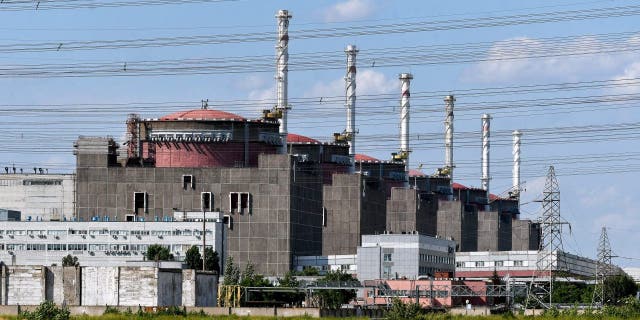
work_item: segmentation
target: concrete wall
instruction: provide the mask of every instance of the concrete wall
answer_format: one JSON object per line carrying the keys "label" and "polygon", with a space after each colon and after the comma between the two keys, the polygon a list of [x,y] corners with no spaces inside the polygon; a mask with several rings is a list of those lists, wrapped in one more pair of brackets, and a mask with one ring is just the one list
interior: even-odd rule
{"label": "concrete wall", "polygon": [[51,300],[58,304],[90,306],[165,306],[192,306],[211,307],[216,305],[218,275],[211,272],[197,272],[193,270],[165,269],[149,266],[121,267],[80,267],[6,266],[1,264],[0,305],[37,305],[45,300]]}
{"label": "concrete wall", "polygon": [[478,214],[474,206],[468,206],[459,201],[450,201],[438,200],[437,225],[437,235],[446,238],[451,238],[457,243],[458,247],[456,251],[466,252],[471,251],[477,251],[478,245]]}
{"label": "concrete wall", "polygon": [[6,304],[11,305],[15,304],[32,305],[36,305],[45,300],[45,295],[46,267],[42,266],[33,267],[31,266],[5,266],[6,270],[6,278],[4,279],[6,284]]}
{"label": "concrete wall", "polygon": [[83,305],[109,305],[114,306],[118,305],[119,301],[118,291],[119,287],[119,267],[82,267],[81,273],[82,275],[81,289],[82,296],[81,301]]}
{"label": "concrete wall", "polygon": [[386,230],[393,233],[411,233],[416,231],[420,234],[435,236],[437,233],[437,200],[435,196],[426,192],[420,192],[415,189],[393,188],[391,192],[391,197],[387,202],[387,215]]}
{"label": "concrete wall", "polygon": [[46,290],[46,299],[54,301],[56,304],[77,305],[81,304],[81,268],[71,267],[53,266],[51,267],[47,267]]}

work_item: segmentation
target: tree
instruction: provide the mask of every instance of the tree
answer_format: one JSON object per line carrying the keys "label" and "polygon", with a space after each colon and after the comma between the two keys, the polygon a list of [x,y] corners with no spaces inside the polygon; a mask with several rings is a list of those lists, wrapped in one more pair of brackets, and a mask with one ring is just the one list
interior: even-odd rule
{"label": "tree", "polygon": [[66,255],[68,256],[63,257],[62,262],[62,266],[65,267],[79,267],[79,262],[77,257],[70,254]]}
{"label": "tree", "polygon": [[202,258],[198,247],[194,245],[188,249],[185,255],[185,262],[187,265],[189,269],[193,269],[200,270],[202,269]]}
{"label": "tree", "polygon": [[392,304],[391,308],[387,311],[387,319],[394,320],[417,319],[421,311],[421,307],[418,303],[414,303],[410,302],[409,303],[405,303],[398,298],[394,298]]}
{"label": "tree", "polygon": [[220,274],[220,265],[218,253],[208,246],[205,250],[205,255],[206,263],[205,261],[206,270],[210,271],[214,271]]}
{"label": "tree", "polygon": [[[276,300],[285,302],[293,306],[300,306],[302,302],[305,298],[305,292],[287,292],[285,293],[281,293],[277,295]],[[278,278],[279,287],[288,288],[300,288],[300,283],[295,276],[295,272],[289,270],[282,279]]]}
{"label": "tree", "polygon": [[[193,245],[186,253],[185,258],[185,262],[188,266],[188,268],[198,270],[202,270],[202,257],[197,246]],[[208,246],[205,250],[206,268],[205,270],[210,271],[214,271],[220,274],[220,269],[218,253]]]}
{"label": "tree", "polygon": [[153,244],[148,247],[145,256],[148,260],[159,261],[164,261],[173,260],[174,258],[172,254],[170,253],[169,249],[161,245],[157,244]]}
{"label": "tree", "polygon": [[[333,289],[329,290],[320,290],[317,295],[318,296],[321,307],[335,309],[340,308],[342,304],[347,304],[356,297],[356,290],[352,289],[342,289],[336,290]],[[328,272],[325,277],[321,280],[319,282],[340,284],[340,283],[357,281],[351,275],[340,271],[333,272]]]}
{"label": "tree", "polygon": [[246,266],[244,271],[243,271],[240,283],[241,286],[250,287],[268,287],[272,286],[270,281],[262,275],[255,273],[254,265],[249,261]]}
{"label": "tree", "polygon": [[240,272],[238,268],[235,264],[232,257],[230,255],[226,260],[224,274],[224,278],[223,285],[237,285],[239,284],[240,276]]}
{"label": "tree", "polygon": [[635,295],[638,289],[638,288],[635,282],[630,276],[624,273],[609,276],[604,282],[604,287],[608,293],[607,297],[611,300],[605,302],[605,304],[620,304],[625,297]]}

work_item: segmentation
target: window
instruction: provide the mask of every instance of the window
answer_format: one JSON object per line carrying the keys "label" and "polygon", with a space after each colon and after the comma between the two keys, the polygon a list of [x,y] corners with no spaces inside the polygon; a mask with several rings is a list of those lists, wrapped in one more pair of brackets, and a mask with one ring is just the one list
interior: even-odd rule
{"label": "window", "polygon": [[327,210],[324,206],[323,208],[322,215],[322,226],[325,227],[327,226]]}
{"label": "window", "polygon": [[250,201],[250,194],[248,193],[230,192],[230,211],[233,213],[237,212],[240,213],[246,213],[244,212],[250,213],[251,208]]}
{"label": "window", "polygon": [[195,184],[194,177],[191,175],[184,175],[182,176],[183,188],[185,190],[189,189],[193,189],[195,188]]}
{"label": "window", "polygon": [[134,204],[133,208],[135,214],[141,214],[148,213],[148,197],[146,192],[134,192]]}
{"label": "window", "polygon": [[521,260],[515,260],[514,262],[514,266],[524,266],[524,262]]}
{"label": "window", "polygon": [[457,268],[461,268],[465,267],[465,263],[463,262],[456,262],[456,266]]}
{"label": "window", "polygon": [[211,192],[201,192],[201,209],[205,211],[211,211],[213,206],[213,197]]}
{"label": "window", "polygon": [[384,266],[383,269],[383,278],[387,278],[387,279],[391,277],[391,267],[389,266]]}
{"label": "window", "polygon": [[392,261],[392,254],[383,254],[383,261],[388,262]]}
{"label": "window", "polygon": [[496,267],[500,267],[504,266],[504,262],[502,261],[495,261],[495,265]]}
{"label": "window", "polygon": [[475,263],[475,267],[484,267],[484,261],[476,261]]}

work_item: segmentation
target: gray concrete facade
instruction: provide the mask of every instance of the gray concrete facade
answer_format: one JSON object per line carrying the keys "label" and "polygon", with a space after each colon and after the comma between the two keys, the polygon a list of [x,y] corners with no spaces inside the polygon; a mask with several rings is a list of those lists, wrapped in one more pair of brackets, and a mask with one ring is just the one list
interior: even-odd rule
{"label": "gray concrete facade", "polygon": [[384,233],[386,220],[385,207],[384,203],[386,198],[384,191],[376,184],[372,183],[373,179],[364,177],[360,174],[334,174],[332,185],[324,185],[323,192],[324,215],[323,224],[323,246],[322,255],[337,255],[354,254],[356,248],[360,245],[361,236],[366,234]]}
{"label": "gray concrete facade", "polygon": [[417,232],[424,235],[435,236],[437,233],[437,212],[438,204],[437,197],[433,194],[425,192],[421,192],[415,189],[393,188],[391,191],[391,196],[387,203],[387,218],[386,231],[392,233],[412,233]]}
{"label": "gray concrete facade", "polygon": [[[211,193],[210,209],[222,212],[229,226],[225,236],[228,241],[228,254],[234,257],[235,261],[242,266],[249,262],[255,264],[257,272],[267,275],[282,275],[292,267],[292,255],[317,255],[321,253],[322,233],[322,175],[318,173],[318,164],[304,161],[296,156],[264,154],[259,155],[258,167],[244,168],[169,168],[104,166],[109,162],[90,157],[80,160],[86,151],[79,147],[76,151],[78,157],[77,180],[77,216],[79,220],[108,219],[115,221],[136,220],[159,221],[172,221],[176,212],[201,211],[202,193]],[[105,157],[110,153],[106,151],[100,154]],[[84,145],[79,139],[78,145]],[[189,184],[184,178],[189,177]],[[92,158],[95,162],[89,163]]]}

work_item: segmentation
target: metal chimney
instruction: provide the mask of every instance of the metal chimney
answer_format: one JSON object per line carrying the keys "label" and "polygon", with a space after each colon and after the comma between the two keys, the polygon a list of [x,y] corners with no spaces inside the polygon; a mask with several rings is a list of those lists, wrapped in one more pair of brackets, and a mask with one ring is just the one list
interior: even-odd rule
{"label": "metal chimney", "polygon": [[287,10],[279,10],[277,17],[278,19],[278,42],[276,47],[277,69],[276,73],[277,91],[277,102],[276,109],[281,112],[281,115],[279,121],[280,126],[279,131],[281,139],[281,145],[280,154],[287,154],[287,112],[290,108],[288,104],[288,42],[289,38],[288,33],[289,19],[292,17]]}
{"label": "metal chimney", "polygon": [[409,136],[410,132],[409,128],[410,124],[410,83],[413,78],[412,74],[408,73],[403,73],[398,76],[401,82],[401,90],[402,94],[401,101],[401,112],[400,135],[400,153],[403,159],[405,166],[405,171],[406,175],[405,182],[405,187],[409,187],[408,175],[409,169]]}
{"label": "metal chimney", "polygon": [[351,160],[350,174],[351,173],[355,172],[355,137],[356,133],[355,124],[355,120],[356,116],[355,112],[356,98],[356,56],[358,51],[355,45],[348,45],[345,51],[347,55],[347,72],[345,78],[346,104],[347,114],[347,123],[345,132],[347,136],[349,145],[349,153]]}
{"label": "metal chimney", "polygon": [[516,197],[519,197],[521,181],[520,180],[520,154],[521,138],[522,134],[519,130],[515,130],[512,134],[513,138],[513,162],[512,183],[514,192],[512,195]]}
{"label": "metal chimney", "polygon": [[490,145],[490,124],[491,116],[488,114],[483,114],[481,120],[482,118],[482,153],[481,157],[482,161],[482,171],[481,186],[483,190],[487,191],[487,196],[489,193],[490,167],[490,157],[489,153]]}
{"label": "metal chimney", "polygon": [[453,161],[453,132],[454,128],[453,124],[454,118],[454,112],[453,114],[455,99],[453,95],[449,95],[444,98],[445,106],[445,112],[446,116],[445,121],[445,168],[448,172],[450,179],[451,183],[453,183],[453,170],[454,166]]}

